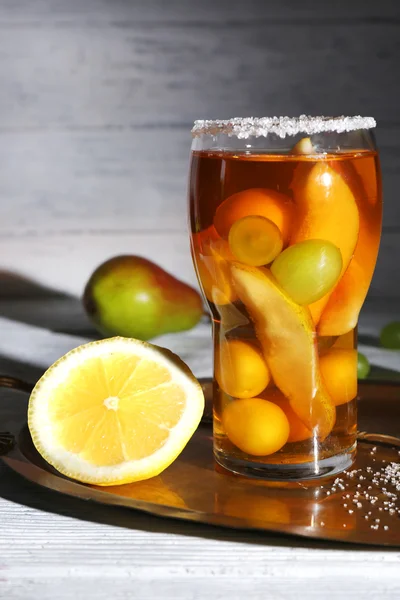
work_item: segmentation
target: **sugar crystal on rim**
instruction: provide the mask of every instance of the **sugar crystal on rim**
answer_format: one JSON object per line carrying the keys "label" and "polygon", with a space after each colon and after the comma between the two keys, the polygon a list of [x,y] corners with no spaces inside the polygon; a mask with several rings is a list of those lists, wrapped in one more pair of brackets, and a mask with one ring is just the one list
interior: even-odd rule
{"label": "sugar crystal on rim", "polygon": [[265,137],[269,134],[274,134],[281,138],[302,134],[311,135],[324,132],[335,132],[339,133],[372,128],[376,127],[376,122],[373,117],[351,116],[330,117],[301,115],[297,117],[262,117],[234,118],[226,120],[196,120],[192,129],[193,138],[203,135],[213,135],[224,134],[230,137],[235,136],[240,139],[246,139],[250,137]]}

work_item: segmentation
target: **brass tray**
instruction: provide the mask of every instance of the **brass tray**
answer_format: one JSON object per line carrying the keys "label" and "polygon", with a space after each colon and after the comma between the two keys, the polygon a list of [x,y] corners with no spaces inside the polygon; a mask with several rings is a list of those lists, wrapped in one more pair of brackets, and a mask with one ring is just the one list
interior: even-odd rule
{"label": "brass tray", "polygon": [[[77,483],[59,474],[40,457],[33,446],[26,423],[26,412],[28,384],[12,378],[0,377],[0,387],[14,388],[20,392],[1,390],[0,403],[0,455],[10,468],[36,484],[67,495],[104,504],[131,508],[160,516],[232,528],[274,532],[317,539],[364,544],[400,547],[400,471],[397,479],[399,490],[389,482],[384,485],[380,477],[390,463],[400,463],[400,441],[394,437],[400,435],[400,386],[395,384],[369,382],[360,384],[359,425],[361,431],[380,432],[376,434],[360,433],[356,461],[351,471],[318,483],[270,484],[256,480],[241,478],[216,471],[212,455],[212,433],[209,418],[209,404],[203,422],[182,454],[163,474],[150,480],[127,485],[104,488]],[[210,383],[204,382],[205,395],[210,397]]]}

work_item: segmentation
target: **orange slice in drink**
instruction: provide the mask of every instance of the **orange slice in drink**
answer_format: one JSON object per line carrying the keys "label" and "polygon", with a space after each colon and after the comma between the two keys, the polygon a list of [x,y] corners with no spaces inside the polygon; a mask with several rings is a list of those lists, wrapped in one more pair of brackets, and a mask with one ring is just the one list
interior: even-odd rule
{"label": "orange slice in drink", "polygon": [[241,218],[233,224],[229,233],[229,244],[232,252],[238,260],[248,265],[257,266],[267,265],[273,261],[281,251],[283,246],[283,239],[280,231],[273,221],[261,216],[249,216]]}
{"label": "orange slice in drink", "polygon": [[222,341],[216,354],[215,371],[215,376],[219,385],[224,392],[235,398],[247,398],[256,396],[262,392],[267,386],[270,380],[270,375],[269,370],[261,353],[256,346],[244,340],[236,339]]}
{"label": "orange slice in drink", "polygon": [[199,424],[204,408],[204,398],[201,387],[186,365],[172,353],[147,343],[127,338],[112,338],[86,344],[73,350],[57,361],[36,384],[29,401],[28,422],[34,445],[43,458],[66,476],[84,482],[108,486],[143,480],[157,475],[170,465],[183,449]]}
{"label": "orange slice in drink", "polygon": [[278,405],[283,411],[288,419],[290,431],[287,443],[293,443],[303,441],[312,437],[312,432],[304,425],[292,408],[288,399],[278,390],[272,389],[271,391],[267,390],[262,393],[261,397]]}
{"label": "orange slice in drink", "polygon": [[245,453],[255,456],[264,456],[272,454],[278,451],[286,444],[289,434],[289,424],[286,416],[282,409],[277,405],[261,398],[256,397],[231,401],[223,411],[222,420],[224,429],[230,441]]}
{"label": "orange slice in drink", "polygon": [[318,357],[315,332],[309,310],[296,304],[278,285],[268,270],[264,268],[249,267],[236,263],[231,266],[233,280],[239,297],[246,307],[255,324],[258,338],[262,345],[264,356],[275,384],[288,399],[293,410],[307,428],[314,431],[323,440],[332,430],[336,417],[335,407],[322,381],[318,365]]}
{"label": "orange slice in drink", "polygon": [[220,236],[227,240],[232,226],[237,220],[250,216],[262,216],[273,222],[278,228],[281,233],[284,245],[286,245],[290,236],[290,231],[292,224],[292,215],[293,205],[291,200],[286,196],[273,190],[260,188],[252,188],[235,194],[224,200],[217,210],[215,215],[214,222],[215,227]]}
{"label": "orange slice in drink", "polygon": [[320,368],[322,377],[332,400],[336,406],[343,404],[355,399],[357,395],[357,352],[355,349],[333,348],[321,356],[320,361]]}

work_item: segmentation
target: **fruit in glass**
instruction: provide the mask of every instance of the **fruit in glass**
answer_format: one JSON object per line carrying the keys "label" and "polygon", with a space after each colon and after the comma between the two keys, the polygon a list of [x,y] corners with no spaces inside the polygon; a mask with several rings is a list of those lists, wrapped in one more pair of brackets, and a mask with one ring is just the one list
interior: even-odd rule
{"label": "fruit in glass", "polygon": [[214,348],[214,448],[216,461],[228,470],[245,475],[281,480],[314,478],[339,472],[351,465],[356,451],[357,341],[357,320],[371,281],[379,247],[382,208],[379,159],[370,128],[375,125],[371,118],[301,118],[295,119],[237,119],[219,122],[196,122],[190,167],[189,202],[192,255],[198,278],[212,315]]}

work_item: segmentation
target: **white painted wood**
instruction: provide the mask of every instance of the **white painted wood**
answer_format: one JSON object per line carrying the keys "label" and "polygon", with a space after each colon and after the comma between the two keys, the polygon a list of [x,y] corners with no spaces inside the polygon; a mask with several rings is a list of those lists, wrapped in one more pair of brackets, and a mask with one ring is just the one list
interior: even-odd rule
{"label": "white painted wood", "polygon": [[[1,265],[6,279],[2,284],[2,274],[0,269],[0,297],[2,293],[1,287],[8,285],[8,277],[13,273],[28,280],[25,293],[35,293],[36,285],[39,284],[80,297],[86,283],[94,269],[106,259],[121,254],[138,254],[152,260],[180,279],[196,287],[197,282],[189,250],[188,234],[184,231],[174,233],[127,231],[123,232],[93,232],[92,236],[79,232],[59,235],[49,232],[44,235],[33,235],[21,237],[0,237],[0,249]],[[371,296],[395,298],[400,296],[398,270],[398,264],[394,258],[399,252],[399,235],[396,230],[385,232],[382,239],[380,257],[370,290]]]}
{"label": "white painted wood", "polygon": [[[206,0],[188,5],[187,0],[147,0],[143,2],[132,0],[86,0],[82,2],[78,0],[34,0],[2,0],[0,23],[17,24],[26,22],[38,25],[43,22],[69,23],[88,23],[117,22],[123,25],[131,21],[147,24],[161,22],[178,24],[197,21],[207,24],[212,24],[217,20],[226,22],[228,25],[236,20],[247,21],[266,19],[275,19],[279,23],[289,22],[293,19],[320,23],[322,19],[313,0],[303,0],[300,6],[296,0],[271,0],[267,3],[259,0],[249,0],[245,3],[237,0]],[[346,0],[336,0],[324,6],[323,19],[335,22],[345,22],[351,19],[354,23],[375,21],[379,24],[393,21],[400,15],[396,2],[385,1],[378,4],[373,0],[354,0],[350,3]]]}
{"label": "white painted wood", "polygon": [[[190,138],[187,128],[169,130],[158,128],[153,130],[82,132],[47,132],[0,134],[0,269],[14,271],[61,290],[80,294],[86,280],[97,264],[117,253],[138,253],[149,257],[188,281],[195,282],[186,237],[186,199]],[[396,130],[382,129],[379,133],[383,162],[385,202],[384,221],[386,225],[376,279],[377,293],[400,296],[399,281],[394,257],[399,251],[400,238],[397,233],[400,221],[400,205],[398,201],[398,157],[396,151]]]}
{"label": "white painted wood", "polygon": [[[90,336],[55,333],[36,326],[0,317],[0,371],[12,376],[27,377],[31,382],[35,382],[47,368],[67,352],[76,347],[98,337],[94,330]],[[156,344],[169,349],[180,356],[198,378],[212,377],[212,348],[211,327],[209,322],[204,321],[191,331],[180,334],[169,334],[161,336],[152,340]],[[377,340],[375,345],[360,343],[359,350],[365,354],[373,367],[390,370],[400,373],[400,353],[377,347],[379,330],[392,319],[390,314],[382,315],[367,310],[360,319],[359,332],[360,337],[367,335],[369,339]],[[33,306],[37,305],[36,301]]]}
{"label": "white painted wood", "polygon": [[[25,368],[40,374],[67,352],[76,347],[99,337],[94,330],[91,336],[75,335],[64,333],[55,333],[46,329],[0,317],[0,371],[13,376],[19,376],[21,372],[19,363],[23,364]],[[153,338],[153,342],[163,347],[168,348],[181,357],[188,364],[197,378],[212,376],[212,354],[211,327],[209,321],[205,319],[196,328],[181,334],[169,334]],[[18,372],[10,371],[10,363],[15,364]],[[31,309],[37,304],[33,303]]]}
{"label": "white painted wood", "polygon": [[92,235],[83,235],[79,232],[62,236],[49,234],[42,236],[0,238],[0,254],[2,267],[5,272],[11,272],[33,281],[32,285],[35,290],[35,282],[51,288],[67,292],[80,297],[86,283],[94,269],[107,258],[122,254],[138,254],[152,260],[181,279],[189,283],[197,284],[189,250],[188,234],[184,231],[173,235],[158,232],[146,233],[128,230],[128,232],[114,233],[96,233]]}
{"label": "white painted wood", "polygon": [[[400,552],[393,551],[334,548],[324,544],[305,546],[303,542],[271,536],[221,530],[170,521],[166,522],[128,511],[119,511],[71,501],[46,492],[38,491],[35,502],[34,488],[19,482],[30,502],[37,506],[46,506],[49,513],[25,506],[16,492],[17,478],[0,470],[0,483],[9,480],[13,485],[6,485],[5,495],[11,499],[0,499],[1,530],[0,547],[0,596],[19,600],[39,597],[44,600],[68,600],[72,598],[107,599],[133,598],[143,600],[165,599],[170,600],[202,600],[206,597],[259,600],[266,598],[288,600],[302,598],[319,599],[325,597],[327,588],[331,599],[340,600],[344,597],[396,600],[400,591],[399,568]],[[61,509],[65,514],[55,514]]]}
{"label": "white painted wood", "polygon": [[[399,60],[398,32],[400,12],[397,2],[388,2],[378,8],[375,2],[336,2],[316,8],[314,2],[265,2],[254,0],[245,3],[222,0],[186,4],[184,0],[139,2],[127,0],[107,1],[19,0],[0,3],[0,268],[16,271],[53,287],[79,294],[88,272],[115,251],[146,253],[186,279],[194,282],[189,256],[172,232],[183,232],[186,219],[186,188],[190,124],[194,117],[242,114],[318,112],[372,112],[384,126],[378,131],[385,183],[385,225],[395,234],[400,225],[398,160],[400,135],[394,78]],[[393,259],[400,247],[394,234],[382,247],[377,288],[379,294],[400,295]],[[163,253],[152,232],[162,230]]]}
{"label": "white painted wood", "polygon": [[7,132],[24,129],[123,127],[138,125],[191,123],[194,118],[226,118],[238,115],[289,114],[319,114],[368,113],[383,121],[398,121],[398,109],[392,78],[397,71],[399,56],[398,43],[399,23],[394,19],[386,24],[359,22],[355,28],[353,20],[331,23],[319,12],[320,24],[291,20],[278,26],[273,19],[242,21],[228,26],[225,21],[227,15],[219,13],[213,23],[206,27],[181,14],[182,23],[168,25],[162,18],[169,8],[166,3],[160,13],[160,21],[147,26],[131,20],[124,24],[111,20],[92,25],[84,20],[69,22],[29,21],[1,27],[0,71],[2,84],[0,91],[0,127]]}
{"label": "white painted wood", "polygon": [[[43,235],[79,232],[88,236],[103,231],[181,231],[186,227],[187,185],[191,137],[189,126],[176,129],[161,128],[112,131],[105,129],[95,132],[48,131],[0,134],[0,236],[34,234]],[[396,151],[400,129],[383,129],[378,132],[382,159],[385,197],[384,224],[391,228],[400,226],[400,205],[398,201],[399,179],[398,167],[399,157]]]}
{"label": "white painted wood", "polygon": [[43,131],[34,133],[0,134],[0,235],[48,234],[78,232],[87,236],[103,231],[160,231],[183,230],[186,226],[186,192],[191,138],[190,129],[167,130],[159,129],[88,132],[51,132]]}

